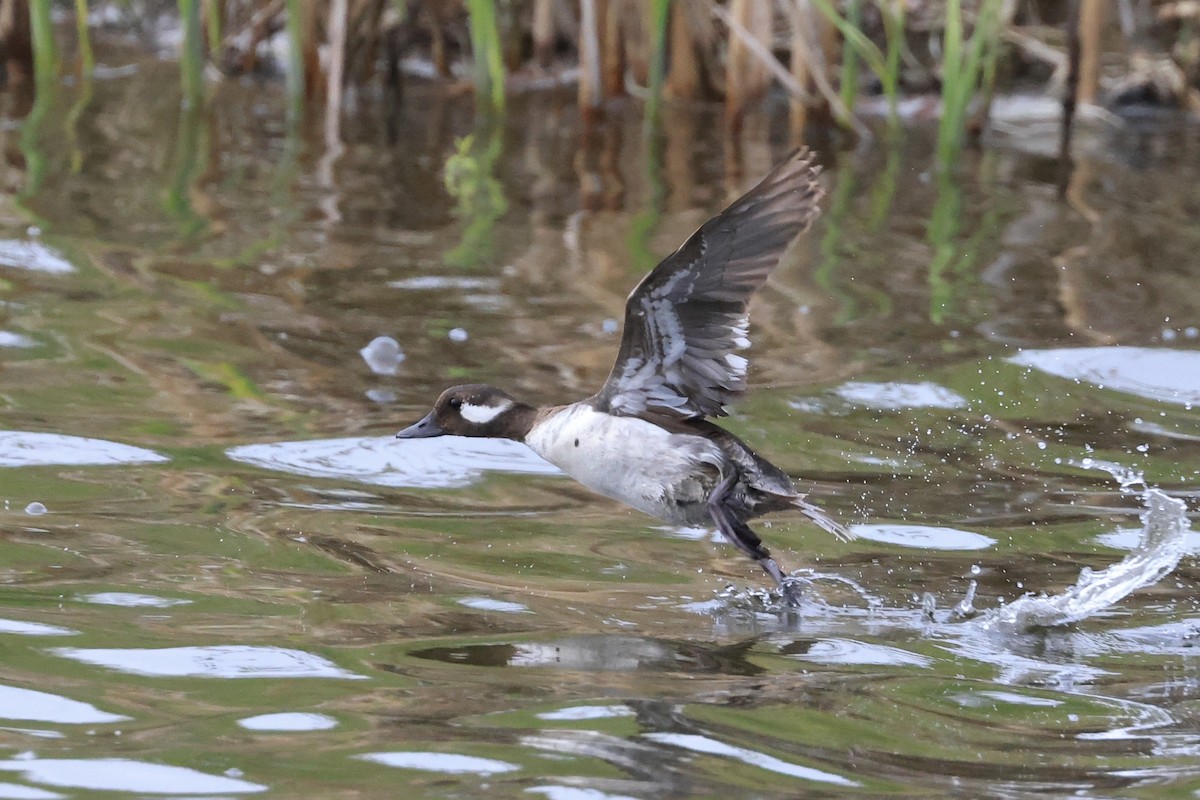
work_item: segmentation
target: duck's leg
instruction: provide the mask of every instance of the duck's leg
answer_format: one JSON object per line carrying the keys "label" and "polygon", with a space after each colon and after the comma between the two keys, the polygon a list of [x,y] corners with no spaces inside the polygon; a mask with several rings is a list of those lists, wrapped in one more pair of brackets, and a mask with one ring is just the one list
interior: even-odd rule
{"label": "duck's leg", "polygon": [[761,568],[776,581],[786,605],[792,608],[799,607],[799,598],[766,547],[758,536],[727,503],[729,492],[736,480],[736,474],[731,474],[720,482],[709,497],[707,503],[709,513],[723,535],[740,550],[758,563]]}

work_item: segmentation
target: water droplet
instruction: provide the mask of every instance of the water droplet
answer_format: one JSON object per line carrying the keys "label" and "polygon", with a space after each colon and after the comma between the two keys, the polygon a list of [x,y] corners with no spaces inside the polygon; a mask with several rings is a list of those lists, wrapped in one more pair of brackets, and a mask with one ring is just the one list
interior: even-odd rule
{"label": "water droplet", "polygon": [[405,355],[397,341],[389,336],[379,336],[371,340],[365,347],[358,351],[374,374],[385,375],[396,375],[400,365],[405,359]]}
{"label": "water droplet", "polygon": [[24,510],[26,514],[33,516],[38,516],[46,514],[48,510],[46,506],[43,503],[34,501],[28,504]]}
{"label": "water droplet", "polygon": [[453,328],[448,333],[448,338],[454,342],[464,342],[468,340],[469,336],[468,332],[462,328]]}
{"label": "water droplet", "polygon": [[970,568],[970,573],[973,575],[980,575],[982,571],[981,566],[977,564],[973,564]]}
{"label": "water droplet", "polygon": [[1047,449],[1047,443],[1044,441],[1038,441],[1037,444],[1038,449],[1043,450]]}

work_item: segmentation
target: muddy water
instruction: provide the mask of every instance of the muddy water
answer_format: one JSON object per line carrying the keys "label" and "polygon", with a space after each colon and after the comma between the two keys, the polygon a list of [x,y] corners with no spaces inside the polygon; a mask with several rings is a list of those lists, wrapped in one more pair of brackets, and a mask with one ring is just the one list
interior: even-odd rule
{"label": "muddy water", "polygon": [[166,796],[545,797],[554,800],[712,796],[1190,797],[1200,791],[1200,676],[1195,533],[1166,505],[1186,551],[1174,572],[1067,627],[979,625],[950,612],[969,595],[984,617],[1030,593],[1063,593],[1082,573],[1120,563],[1143,538],[1144,487],[1112,476],[1132,473],[1195,510],[1200,467],[1200,130],[1168,122],[1093,133],[1080,150],[1067,202],[1057,200],[1058,165],[1018,129],[964,154],[951,174],[936,169],[932,131],[921,123],[853,151],[825,150],[826,213],[753,305],[753,392],[728,423],[860,534],[840,544],[798,518],[778,517],[761,530],[783,565],[806,582],[804,608],[781,616],[755,567],[704,531],[671,529],[588,493],[515,445],[462,440],[395,442],[389,434],[418,417],[446,383],[487,380],[541,403],[577,398],[603,380],[615,351],[623,298],[640,274],[787,150],[782,115],[763,113],[736,148],[717,137],[719,118],[705,109],[669,111],[660,137],[646,136],[634,106],[586,133],[565,97],[519,97],[503,122],[476,123],[469,102],[415,89],[397,117],[368,95],[346,117],[344,153],[323,163],[318,120],[289,126],[277,85],[224,84],[209,111],[181,115],[175,69],[115,55],[89,89],[64,84],[24,129],[2,125],[5,189],[0,228],[0,797]]}

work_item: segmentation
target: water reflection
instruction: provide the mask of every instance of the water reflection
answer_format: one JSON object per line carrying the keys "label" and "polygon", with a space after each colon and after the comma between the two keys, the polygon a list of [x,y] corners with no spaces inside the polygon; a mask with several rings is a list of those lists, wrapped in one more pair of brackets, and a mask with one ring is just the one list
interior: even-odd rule
{"label": "water reflection", "polygon": [[[477,129],[470,102],[418,84],[388,138],[370,92],[345,117],[335,185],[318,184],[311,157],[323,147],[266,82],[225,82],[218,101],[180,120],[177,67],[108,55],[92,87],[47,110],[33,155],[45,168],[30,185],[44,235],[19,208],[0,238],[0,347],[4,347],[0,552],[5,581],[3,707],[35,719],[2,730],[14,756],[0,795],[157,794],[153,769],[181,795],[245,794],[271,786],[298,796],[543,796],[555,800],[846,793],[985,796],[1066,795],[1087,787],[1121,795],[1192,791],[1200,778],[1188,710],[1198,699],[1196,578],[1189,562],[1146,591],[1159,566],[1092,603],[1074,626],[994,631],[951,612],[972,586],[984,619],[1006,604],[1066,596],[1083,569],[1119,565],[1139,496],[1083,468],[1083,456],[1116,462],[1147,441],[1146,476],[1195,506],[1184,479],[1197,471],[1192,345],[1200,315],[1193,256],[1194,139],[1126,139],[1075,188],[1095,220],[1054,202],[1051,164],[984,143],[955,174],[933,175],[933,141],[918,124],[880,149],[822,153],[831,199],[811,238],[798,244],[752,310],[756,391],[730,422],[847,521],[871,520],[854,543],[835,543],[782,516],[761,533],[805,582],[803,608],[787,617],[738,556],[700,531],[647,531],[646,520],[555,480],[505,477],[554,474],[520,445],[461,440],[397,443],[389,436],[449,380],[491,380],[548,403],[596,387],[610,366],[623,297],[638,275],[789,147],[770,117],[747,120],[747,140],[727,152],[707,107],[664,108],[662,137],[644,137],[636,102],[619,106],[603,126],[581,133],[571,104],[554,94],[515,98],[505,121]],[[408,356],[365,365],[358,350],[386,333]],[[444,166],[458,154],[459,178],[448,193]],[[1076,340],[1139,347],[1062,349]],[[87,107],[65,128],[57,112]]]}
{"label": "water reflection", "polygon": [[1100,387],[1128,393],[1154,400],[1191,406],[1200,403],[1200,351],[1185,351],[1160,348],[1118,347],[1024,350],[1011,360],[1015,363],[1035,368],[1053,375],[1095,384]]}
{"label": "water reflection", "polygon": [[59,434],[16,431],[0,431],[0,467],[17,467],[63,465],[104,465],[158,463],[169,461],[168,457],[146,449],[109,441]]}
{"label": "water reflection", "polygon": [[100,592],[79,596],[80,601],[100,605],[106,605],[135,608],[143,607],[156,608],[165,608],[190,604],[191,600],[179,598],[171,598],[127,592]]}
{"label": "water reflection", "polygon": [[109,649],[57,648],[50,652],[80,662],[108,668],[129,674],[160,677],[198,677],[231,679],[250,678],[324,678],[364,680],[368,677],[345,670],[326,659],[303,651],[274,647],[229,645],[203,647],[199,646],[150,649]]}
{"label": "water reflection", "polygon": [[66,796],[54,792],[0,781],[0,797],[9,800],[60,800]]}
{"label": "water reflection", "polygon": [[892,382],[884,383],[848,382],[834,389],[834,393],[846,401],[872,408],[883,410],[893,410],[907,408],[932,408],[953,409],[965,407],[968,401],[955,392],[928,381],[913,383]]}
{"label": "water reflection", "polygon": [[530,474],[559,474],[558,469],[539,458],[522,444],[506,440],[446,437],[398,442],[392,437],[287,442],[240,446],[226,451],[229,458],[256,466],[314,477],[349,479],[369,484],[394,487],[455,488],[469,485],[490,470]]}
{"label": "water reflection", "polygon": [[261,792],[267,790],[267,786],[229,777],[207,774],[193,769],[119,758],[97,759],[78,759],[30,758],[0,761],[0,771],[20,773],[27,781],[50,786],[89,790],[161,795],[224,795]]}
{"label": "water reflection", "polygon": [[996,544],[996,539],[974,532],[933,526],[893,524],[850,525],[851,532],[858,537],[871,541],[915,548],[924,548],[944,550],[981,550],[989,548]]}
{"label": "water reflection", "polygon": [[64,724],[105,724],[129,719],[128,717],[102,711],[90,704],[40,691],[0,685],[0,717],[8,719]]}
{"label": "water reflection", "polygon": [[338,725],[337,720],[324,714],[292,712],[259,715],[238,720],[237,725],[248,730],[278,732],[320,731],[332,729]]}
{"label": "water reflection", "polygon": [[497,760],[458,754],[421,751],[398,751],[361,754],[356,758],[392,767],[450,774],[463,774],[492,775],[515,771],[521,768],[517,765]]}
{"label": "water reflection", "polygon": [[0,266],[51,274],[66,274],[76,272],[75,267],[57,251],[36,240],[0,240]]}
{"label": "water reflection", "polygon": [[808,781],[854,787],[861,786],[860,782],[838,775],[785,761],[763,753],[746,748],[732,746],[705,736],[660,732],[652,732],[643,735],[645,739],[703,754],[722,756],[769,771]]}
{"label": "water reflection", "polygon": [[78,631],[52,625],[8,619],[0,619],[0,633],[30,636],[72,636],[77,635]]}

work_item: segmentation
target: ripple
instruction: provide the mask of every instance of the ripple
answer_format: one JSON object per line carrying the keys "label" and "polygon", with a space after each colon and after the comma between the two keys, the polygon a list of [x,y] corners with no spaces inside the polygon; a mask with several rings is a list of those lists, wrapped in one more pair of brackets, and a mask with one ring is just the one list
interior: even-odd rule
{"label": "ripple", "polygon": [[859,782],[848,779],[842,776],[789,762],[746,748],[733,746],[708,737],[699,735],[662,732],[644,733],[644,738],[660,743],[708,755],[723,756],[776,773],[811,781],[846,786],[861,786]]}
{"label": "ripple", "polygon": [[915,548],[945,550],[979,550],[986,549],[996,544],[996,540],[978,533],[956,529],[932,526],[890,524],[850,525],[850,530],[859,538],[877,542]]}
{"label": "ripple", "polygon": [[567,707],[553,711],[539,713],[535,715],[540,719],[552,721],[579,721],[633,716],[634,712],[627,705],[622,704],[618,705],[605,705],[601,706],[593,705]]}
{"label": "ripple", "polygon": [[69,636],[78,635],[78,631],[51,625],[16,620],[0,619],[0,634],[4,633],[31,636]]}
{"label": "ripple", "polygon": [[164,608],[192,603],[191,600],[175,598],[170,598],[126,592],[103,592],[79,596],[80,601],[92,604],[126,607],[143,607]]}
{"label": "ripple", "polygon": [[305,476],[354,480],[374,485],[411,488],[454,488],[468,486],[488,470],[529,474],[559,474],[559,470],[538,457],[523,444],[507,440],[447,436],[435,438],[398,441],[391,437],[353,438],[248,445],[232,448],[226,453],[231,459],[256,466]]}
{"label": "ripple", "polygon": [[833,638],[814,642],[804,653],[796,654],[795,658],[822,664],[869,665],[914,666],[930,668],[935,664],[931,658],[898,648],[882,645],[870,644],[854,640]]}
{"label": "ripple", "polygon": [[312,678],[363,679],[367,677],[343,669],[326,659],[303,651],[272,647],[232,645],[203,647],[198,646],[150,649],[135,648],[119,649],[54,648],[51,652],[66,658],[131,674],[156,677],[273,678]]}
{"label": "ripple", "polygon": [[355,758],[398,768],[419,770],[449,774],[466,774],[491,775],[515,771],[521,769],[518,765],[498,760],[457,754],[422,751],[393,751],[362,754]]}
{"label": "ripple", "polygon": [[967,400],[953,391],[931,382],[904,383],[900,382],[848,382],[834,389],[834,393],[846,401],[867,407],[882,410],[896,410],[908,408],[929,408],[952,409],[963,408],[968,405]]}
{"label": "ripple", "polygon": [[497,600],[485,597],[464,597],[457,601],[460,605],[479,610],[518,614],[519,613],[532,613],[528,607],[520,603]]}
{"label": "ripple", "polygon": [[87,703],[36,690],[0,685],[0,718],[15,720],[62,724],[102,724],[126,720],[130,717],[104,712]]}
{"label": "ripple", "polygon": [[158,463],[169,461],[167,457],[150,450],[109,441],[59,434],[16,431],[0,431],[0,467],[112,465],[123,464]]}
{"label": "ripple", "polygon": [[20,772],[26,780],[51,786],[91,790],[171,795],[210,795],[261,792],[269,787],[224,776],[209,775],[193,769],[118,758],[100,759],[43,759],[33,758],[0,761],[0,771]]}
{"label": "ripple", "polygon": [[0,347],[24,349],[32,348],[38,345],[37,341],[27,336],[4,330],[0,330]]}
{"label": "ripple", "polygon": [[237,724],[244,729],[258,731],[295,732],[328,730],[337,726],[337,720],[324,714],[293,712],[263,714],[238,720]]}
{"label": "ripple", "polygon": [[[1133,550],[1139,547],[1142,539],[1143,529],[1139,528],[1123,528],[1098,535],[1093,540],[1097,543],[1114,549],[1127,550]],[[1200,554],[1200,532],[1194,531],[1188,531],[1184,536],[1183,546],[1186,552],[1193,555]]]}
{"label": "ripple", "polygon": [[540,794],[551,800],[636,800],[638,799],[627,795],[616,795],[589,788],[580,788],[558,785],[543,785],[545,786],[530,787],[524,791],[529,794]]}
{"label": "ripple", "polygon": [[56,274],[65,274],[75,272],[75,267],[56,250],[36,241],[22,240],[0,240],[0,266]]}
{"label": "ripple", "polygon": [[1025,350],[1010,359],[1013,363],[1031,367],[1056,376],[1095,384],[1101,387],[1136,395],[1144,398],[1179,404],[1200,404],[1200,351],[1115,346],[1090,348],[1067,348],[1043,350]]}
{"label": "ripple", "polygon": [[59,800],[65,796],[60,794],[32,787],[4,782],[0,782],[0,800]]}

